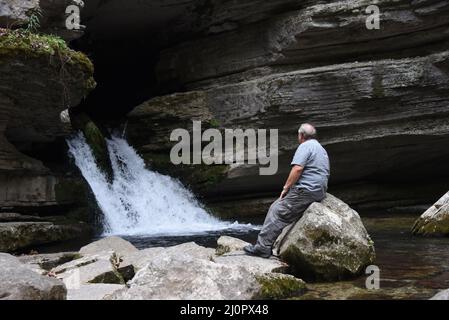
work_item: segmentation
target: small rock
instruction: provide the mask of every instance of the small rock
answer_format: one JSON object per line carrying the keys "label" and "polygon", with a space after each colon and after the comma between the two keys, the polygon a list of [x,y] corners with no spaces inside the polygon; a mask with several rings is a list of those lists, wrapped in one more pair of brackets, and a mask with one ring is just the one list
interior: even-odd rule
{"label": "small rock", "polygon": [[302,295],[306,290],[306,285],[304,281],[295,277],[291,275],[282,274],[276,273],[270,273],[263,275],[256,277],[261,287],[256,299],[284,299],[296,296],[296,297]]}
{"label": "small rock", "polygon": [[7,300],[62,300],[66,298],[66,289],[62,281],[56,279],[41,275],[31,270],[16,258],[8,254],[0,253],[0,300],[4,299]]}
{"label": "small rock", "polygon": [[221,255],[229,252],[236,251],[242,251],[245,246],[249,245],[249,243],[239,239],[227,236],[221,236],[217,241],[216,255]]}
{"label": "small rock", "polygon": [[114,251],[118,256],[123,256],[128,255],[134,252],[138,252],[137,248],[129,242],[119,237],[111,236],[112,237],[107,237],[89,244],[81,248],[79,252],[82,255],[87,255],[98,254],[102,252]]}

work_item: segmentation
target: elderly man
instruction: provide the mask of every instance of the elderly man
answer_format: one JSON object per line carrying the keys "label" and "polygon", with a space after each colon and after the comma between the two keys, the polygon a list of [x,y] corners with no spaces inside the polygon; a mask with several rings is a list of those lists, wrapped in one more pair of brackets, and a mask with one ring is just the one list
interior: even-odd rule
{"label": "elderly man", "polygon": [[325,196],[327,190],[328,180],[330,173],[330,167],[328,155],[326,151],[316,139],[316,130],[311,124],[302,124],[298,132],[299,145],[291,163],[292,168],[279,198],[271,205],[256,244],[245,246],[244,251],[248,254],[268,258],[271,256],[273,244],[284,228],[290,224],[298,220],[311,203],[322,200]]}

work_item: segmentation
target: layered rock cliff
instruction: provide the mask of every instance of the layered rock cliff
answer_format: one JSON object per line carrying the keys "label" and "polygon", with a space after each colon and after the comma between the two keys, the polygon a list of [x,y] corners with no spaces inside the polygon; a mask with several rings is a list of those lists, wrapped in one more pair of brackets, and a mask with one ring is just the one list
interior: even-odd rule
{"label": "layered rock cliff", "polygon": [[[0,216],[0,232],[2,239],[0,250],[14,250],[34,244],[69,238],[81,234],[86,230],[79,226],[54,226],[53,222],[67,223],[62,216],[86,204],[84,185],[80,177],[67,169],[67,159],[64,149],[64,139],[71,131],[70,125],[61,121],[61,112],[69,107],[77,105],[95,85],[93,77],[93,65],[86,56],[68,48],[64,40],[53,36],[35,34],[21,30],[0,29],[0,126],[0,212],[15,212],[14,219],[6,219]],[[37,217],[31,219],[19,214],[46,216],[50,215],[60,217],[44,219]],[[5,239],[16,239],[5,244]],[[79,221],[79,216],[75,214],[75,221]],[[29,222],[37,218],[39,222]]]}
{"label": "layered rock cliff", "polygon": [[[367,7],[371,1],[359,1],[301,2],[277,1],[271,2],[247,1],[238,5],[232,1],[209,1],[207,9],[199,10],[186,39],[161,51],[156,73],[163,89],[181,92],[155,98],[142,104],[129,114],[128,130],[130,139],[154,168],[179,176],[207,198],[219,201],[233,199],[243,211],[261,211],[261,206],[254,206],[254,199],[259,203],[269,203],[270,194],[277,193],[288,173],[290,160],[297,145],[296,132],[300,123],[308,121],[317,126],[320,139],[330,153],[332,170],[331,191],[358,208],[379,208],[409,207],[423,203],[431,203],[448,188],[446,181],[449,172],[445,165],[449,158],[449,129],[447,125],[449,113],[449,1],[376,1],[380,11],[380,30],[367,30]],[[173,166],[168,159],[170,147],[169,134],[173,128],[192,128],[189,119],[203,120],[205,115],[221,128],[279,128],[279,172],[274,176],[259,176],[255,166],[210,167],[198,166]]]}

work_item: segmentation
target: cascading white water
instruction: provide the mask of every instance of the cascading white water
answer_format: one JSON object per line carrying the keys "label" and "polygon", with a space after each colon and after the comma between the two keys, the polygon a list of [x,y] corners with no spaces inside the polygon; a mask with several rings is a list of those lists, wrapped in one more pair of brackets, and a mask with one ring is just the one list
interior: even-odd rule
{"label": "cascading white water", "polygon": [[107,143],[114,176],[113,182],[109,183],[102,171],[98,168],[93,154],[82,133],[78,133],[75,137],[67,141],[69,150],[82,174],[89,184],[104,215],[104,232],[108,235],[181,235],[229,229],[254,229],[254,226],[248,224],[242,225],[237,222],[231,223],[222,221],[212,216],[204,209],[191,192],[187,189],[176,179],[146,169],[144,161],[124,139],[117,137],[112,137]]}

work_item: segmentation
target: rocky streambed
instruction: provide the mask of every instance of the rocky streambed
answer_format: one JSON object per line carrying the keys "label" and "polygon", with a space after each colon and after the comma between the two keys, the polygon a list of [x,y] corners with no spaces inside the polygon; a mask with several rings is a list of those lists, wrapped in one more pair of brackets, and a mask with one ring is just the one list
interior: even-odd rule
{"label": "rocky streambed", "polygon": [[[2,276],[14,280],[1,281],[0,292],[3,299],[99,299],[115,300],[132,299],[429,299],[440,291],[449,287],[449,268],[446,263],[449,256],[449,238],[423,238],[413,237],[410,230],[417,217],[413,215],[367,215],[361,220],[356,212],[331,195],[322,203],[311,206],[302,219],[281,236],[274,250],[279,256],[266,259],[244,255],[242,248],[248,243],[235,237],[221,236],[217,241],[206,246],[199,245],[192,240],[199,240],[201,236],[184,237],[181,244],[164,247],[148,238],[146,243],[139,242],[140,251],[131,243],[119,237],[108,237],[92,242],[75,252],[23,255],[15,257],[7,254],[0,254]],[[369,264],[379,267],[380,285],[379,289],[367,289],[366,282],[369,274],[365,274],[365,267]],[[285,255],[285,247],[290,242],[299,252],[300,262]],[[304,267],[306,261],[315,272],[314,276],[291,267]],[[314,235],[305,232],[314,220]],[[374,257],[373,242],[377,252]],[[315,222],[321,216],[322,223]],[[438,297],[445,298],[444,291]],[[345,226],[350,221],[352,226]]]}

